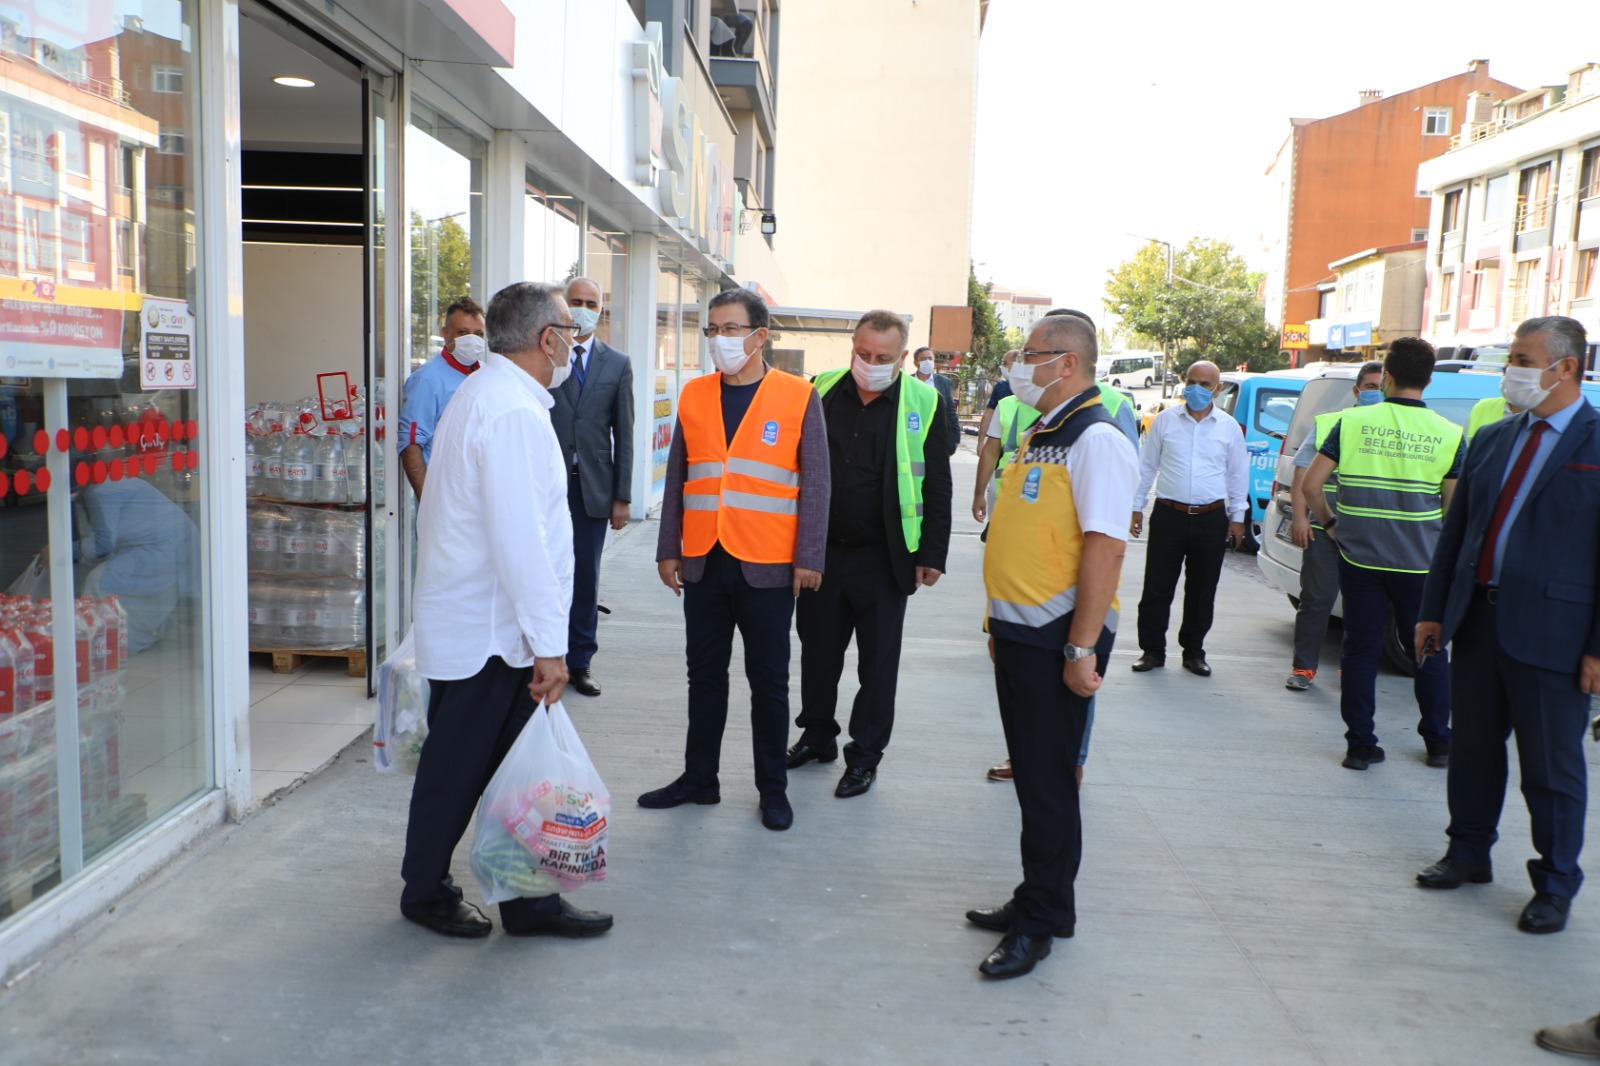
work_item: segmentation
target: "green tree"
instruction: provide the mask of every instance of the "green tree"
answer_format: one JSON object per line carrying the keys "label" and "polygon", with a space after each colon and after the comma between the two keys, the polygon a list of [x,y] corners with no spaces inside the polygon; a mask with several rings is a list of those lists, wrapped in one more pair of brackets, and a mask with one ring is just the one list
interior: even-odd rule
{"label": "green tree", "polygon": [[1227,370],[1245,364],[1251,371],[1284,365],[1277,349],[1277,333],[1266,323],[1258,291],[1262,276],[1251,270],[1226,241],[1195,237],[1174,254],[1169,275],[1164,247],[1151,241],[1131,259],[1108,271],[1107,305],[1127,329],[1153,339],[1174,356],[1174,369],[1180,372],[1197,359],[1207,358]]}
{"label": "green tree", "polygon": [[989,294],[988,287],[980,283],[969,265],[968,302],[973,311],[972,320],[971,361],[974,372],[994,374],[1006,349],[1004,335]]}
{"label": "green tree", "polygon": [[411,296],[412,344],[414,353],[429,353],[429,338],[440,330],[442,323],[439,317],[452,301],[463,295],[471,295],[471,247],[468,233],[457,215],[425,222],[420,213],[413,211],[411,215]]}

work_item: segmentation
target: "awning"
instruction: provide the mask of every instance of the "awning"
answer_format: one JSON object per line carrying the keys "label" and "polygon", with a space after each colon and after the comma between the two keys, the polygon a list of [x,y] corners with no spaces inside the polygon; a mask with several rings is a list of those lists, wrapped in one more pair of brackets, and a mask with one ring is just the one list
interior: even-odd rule
{"label": "awning", "polygon": [[[865,311],[776,306],[769,308],[772,329],[821,333],[851,334]],[[914,316],[902,314],[901,316],[908,324],[914,320]]]}

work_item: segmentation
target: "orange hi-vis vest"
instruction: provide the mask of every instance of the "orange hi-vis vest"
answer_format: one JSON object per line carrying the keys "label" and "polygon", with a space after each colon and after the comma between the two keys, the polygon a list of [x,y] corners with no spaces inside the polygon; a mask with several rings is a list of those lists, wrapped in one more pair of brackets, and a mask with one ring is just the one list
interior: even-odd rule
{"label": "orange hi-vis vest", "polygon": [[805,412],[815,393],[811,385],[800,377],[768,368],[730,445],[722,417],[721,374],[711,374],[691,381],[681,392],[678,411],[688,461],[683,491],[683,555],[689,557],[705,556],[719,542],[730,555],[745,562],[792,564],[798,524],[800,474],[799,447]]}

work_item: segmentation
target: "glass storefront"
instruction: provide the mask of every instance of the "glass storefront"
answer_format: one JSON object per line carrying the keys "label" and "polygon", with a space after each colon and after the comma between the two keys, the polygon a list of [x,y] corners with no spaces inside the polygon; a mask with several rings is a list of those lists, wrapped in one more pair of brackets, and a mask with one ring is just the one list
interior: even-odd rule
{"label": "glass storefront", "polygon": [[206,487],[195,474],[214,429],[196,401],[213,355],[201,348],[196,287],[196,163],[199,95],[194,0],[137,0],[69,5],[23,0],[0,6],[0,152],[0,504],[0,874],[0,918],[77,873],[91,860],[214,782],[206,692],[208,651],[201,606]]}
{"label": "glass storefront", "polygon": [[411,306],[410,371],[418,368],[442,348],[442,314],[452,301],[467,294],[485,305],[490,294],[483,292],[482,250],[484,241],[483,175],[487,144],[421,101],[412,102],[412,126],[405,140],[406,193],[409,210],[411,265]]}
{"label": "glass storefront", "polygon": [[604,306],[600,323],[596,331],[599,337],[614,348],[625,349],[626,314],[628,307],[628,239],[627,234],[604,223],[590,211],[586,230],[585,273],[599,284],[603,294]]}
{"label": "glass storefront", "polygon": [[530,170],[526,180],[527,199],[524,234],[524,280],[559,285],[580,274],[580,204],[576,198]]}

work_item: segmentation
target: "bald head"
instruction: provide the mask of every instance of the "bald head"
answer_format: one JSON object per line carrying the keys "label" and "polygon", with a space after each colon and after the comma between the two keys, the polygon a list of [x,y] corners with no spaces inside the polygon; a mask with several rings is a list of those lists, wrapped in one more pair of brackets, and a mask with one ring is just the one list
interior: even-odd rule
{"label": "bald head", "polygon": [[1220,370],[1217,365],[1209,361],[1203,360],[1193,363],[1186,372],[1184,379],[1186,384],[1200,384],[1214,391],[1220,383]]}

